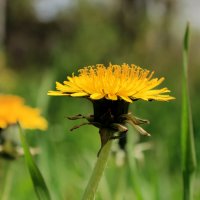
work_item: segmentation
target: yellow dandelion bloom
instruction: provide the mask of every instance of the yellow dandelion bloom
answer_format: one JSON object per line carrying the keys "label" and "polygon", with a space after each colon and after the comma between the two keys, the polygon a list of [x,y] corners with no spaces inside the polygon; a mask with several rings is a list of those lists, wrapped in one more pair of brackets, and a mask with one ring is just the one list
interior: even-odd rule
{"label": "yellow dandelion bloom", "polygon": [[75,77],[74,73],[71,77],[68,76],[66,81],[63,82],[63,84],[56,82],[56,87],[57,91],[49,91],[48,95],[58,96],[87,97],[93,100],[106,99],[115,101],[116,100],[122,99],[127,102],[131,102],[139,99],[147,101],[151,100],[164,101],[168,101],[174,99],[174,97],[167,95],[171,91],[166,87],[159,89],[154,89],[164,81],[164,78],[153,78],[154,72],[150,72],[149,70],[143,69],[133,64],[129,66],[128,64],[116,65],[110,64],[107,68],[102,64],[98,64],[95,66],[89,66],[79,70],[79,75]]}
{"label": "yellow dandelion bloom", "polygon": [[24,106],[24,101],[21,97],[10,95],[0,95],[0,128],[4,129],[10,125],[15,124],[19,122],[22,127],[26,129],[37,129],[46,130],[47,128],[47,122],[44,118],[40,116],[40,110],[36,108],[32,108],[25,105]]}

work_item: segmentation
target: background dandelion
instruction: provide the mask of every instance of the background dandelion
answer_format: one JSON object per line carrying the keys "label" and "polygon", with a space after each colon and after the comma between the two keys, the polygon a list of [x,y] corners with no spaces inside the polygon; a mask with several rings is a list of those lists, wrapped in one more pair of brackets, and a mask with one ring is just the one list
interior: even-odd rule
{"label": "background dandelion", "polygon": [[[0,46],[6,61],[0,67],[0,93],[11,93],[25,97],[27,104],[41,109],[43,114],[49,121],[49,132],[28,131],[27,138],[30,145],[40,147],[42,153],[36,157],[37,164],[46,180],[53,199],[80,199],[94,163],[100,143],[98,134],[92,134],[98,130],[91,126],[82,127],[72,134],[68,130],[78,123],[67,120],[65,116],[71,116],[77,113],[92,114],[92,108],[88,101],[78,98],[52,97],[46,95],[47,91],[54,88],[54,80],[61,81],[83,66],[99,63],[134,63],[156,72],[157,77],[166,77],[165,84],[171,91],[176,100],[168,103],[158,102],[151,102],[147,104],[141,101],[137,101],[137,106],[133,104],[129,108],[137,116],[149,119],[152,123],[144,128],[152,135],[151,139],[132,134],[133,138],[130,139],[129,153],[134,151],[138,144],[151,141],[151,148],[143,152],[144,157],[143,161],[137,159],[130,153],[129,157],[132,162],[128,167],[123,165],[117,167],[115,157],[111,157],[105,175],[100,184],[97,195],[97,199],[161,199],[181,199],[182,193],[181,161],[180,154],[180,133],[181,93],[182,40],[186,22],[189,18],[191,25],[191,35],[189,67],[190,93],[194,125],[194,135],[197,151],[197,161],[200,156],[199,134],[200,126],[198,122],[200,110],[199,103],[199,59],[198,53],[200,37],[198,24],[194,21],[199,18],[199,13],[195,11],[199,6],[199,1],[191,0],[191,6],[186,5],[186,1],[172,1],[135,0],[103,1],[71,1],[59,7],[57,3],[51,6],[51,1],[38,1],[25,0],[21,1],[4,1],[7,5],[6,7],[0,6],[0,10],[5,10],[0,15],[4,15],[4,22],[0,21]],[[34,193],[28,171],[22,159],[18,159],[12,168],[14,177],[9,197],[22,200],[35,199]],[[199,186],[199,165],[196,178],[193,185],[195,200],[200,199]],[[2,168],[6,170],[6,164],[0,163],[0,196],[5,180]]]}

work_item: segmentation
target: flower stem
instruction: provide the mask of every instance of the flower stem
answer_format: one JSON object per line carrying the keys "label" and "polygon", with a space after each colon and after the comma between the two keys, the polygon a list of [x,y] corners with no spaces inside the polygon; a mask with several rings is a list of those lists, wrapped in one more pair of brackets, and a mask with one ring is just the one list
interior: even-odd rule
{"label": "flower stem", "polygon": [[[109,139],[103,147],[102,147],[101,151],[97,160],[91,176],[85,191],[83,196],[82,200],[93,200],[95,198],[95,194],[97,190],[99,183],[104,171],[109,155],[109,154],[111,147],[112,141],[110,140]],[[109,137],[110,133],[109,130],[105,129],[101,131],[106,131]]]}

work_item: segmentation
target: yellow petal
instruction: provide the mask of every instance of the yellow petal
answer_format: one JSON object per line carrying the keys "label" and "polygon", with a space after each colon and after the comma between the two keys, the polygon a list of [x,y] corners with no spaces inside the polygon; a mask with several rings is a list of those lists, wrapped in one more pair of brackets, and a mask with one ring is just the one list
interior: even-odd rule
{"label": "yellow petal", "polygon": [[91,97],[89,98],[97,100],[102,98],[106,95],[99,93],[95,93],[89,96]]}
{"label": "yellow petal", "polygon": [[48,91],[48,93],[47,94],[51,96],[69,96],[69,94],[63,93],[59,91]]}
{"label": "yellow petal", "polygon": [[113,94],[108,94],[107,100],[108,99],[113,100],[117,100],[117,98],[118,100],[117,95]]}
{"label": "yellow petal", "polygon": [[64,90],[65,88],[66,87],[62,84],[58,82],[56,82],[56,89],[59,90]]}
{"label": "yellow petal", "polygon": [[132,103],[132,100],[127,96],[119,95],[122,99],[130,103]]}
{"label": "yellow petal", "polygon": [[78,92],[76,93],[69,94],[74,97],[88,96],[88,93],[82,92]]}
{"label": "yellow petal", "polygon": [[1,119],[0,120],[0,128],[4,129],[5,128],[7,127],[7,124],[5,120]]}

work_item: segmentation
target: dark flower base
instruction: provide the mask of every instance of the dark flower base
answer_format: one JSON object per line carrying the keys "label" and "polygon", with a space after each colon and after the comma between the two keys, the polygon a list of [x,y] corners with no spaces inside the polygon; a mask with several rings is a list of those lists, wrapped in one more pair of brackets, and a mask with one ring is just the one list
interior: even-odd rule
{"label": "dark flower base", "polygon": [[81,119],[85,119],[89,122],[83,123],[70,129],[71,131],[81,127],[81,126],[86,125],[93,125],[98,128],[99,128],[99,132],[101,140],[101,147],[99,152],[100,152],[102,148],[108,141],[108,140],[115,139],[119,139],[119,144],[122,149],[125,149],[126,143],[127,137],[126,139],[126,134],[128,130],[127,123],[133,126],[141,135],[150,136],[150,134],[143,129],[143,128],[139,126],[143,124],[147,124],[150,122],[147,120],[141,119],[134,116],[129,112],[128,111],[129,107],[129,103],[123,100],[118,100],[114,101],[105,99],[100,99],[102,100],[92,100],[94,112],[93,115],[85,116],[81,114],[76,115],[71,117],[68,117],[68,119],[73,120]]}
{"label": "dark flower base", "polygon": [[120,119],[120,116],[128,113],[129,103],[124,101],[125,100],[118,100],[114,101],[105,99],[100,99],[102,100],[98,100],[92,101],[94,110],[94,121],[99,123],[103,125],[105,127],[110,127],[110,124],[115,123],[122,123],[122,119]]}

